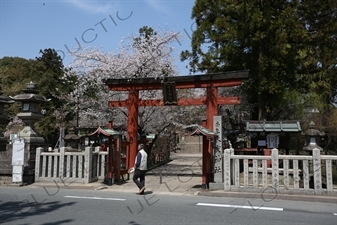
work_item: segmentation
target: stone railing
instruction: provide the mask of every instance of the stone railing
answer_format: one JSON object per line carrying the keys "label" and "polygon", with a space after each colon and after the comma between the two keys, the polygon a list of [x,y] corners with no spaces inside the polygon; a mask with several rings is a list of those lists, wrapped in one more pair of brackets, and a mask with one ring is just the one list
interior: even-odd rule
{"label": "stone railing", "polygon": [[36,152],[35,177],[35,182],[53,182],[57,183],[61,182],[74,183],[88,183],[98,181],[98,179],[104,179],[108,152],[104,152],[100,151],[100,147],[96,147],[95,150],[90,147],[86,147],[84,152],[67,152],[64,148],[60,148],[60,152],[44,152],[42,148],[37,148]]}
{"label": "stone railing", "polygon": [[[224,153],[224,191],[244,191],[281,194],[318,194],[337,195],[337,181],[332,178],[336,179],[337,167],[337,155],[321,155],[320,150],[314,149],[311,155],[279,155],[278,149],[272,149],[272,153],[270,156],[248,155],[234,155],[234,149],[226,149]],[[271,168],[267,168],[267,161],[271,162]],[[248,166],[252,163],[252,167]]]}

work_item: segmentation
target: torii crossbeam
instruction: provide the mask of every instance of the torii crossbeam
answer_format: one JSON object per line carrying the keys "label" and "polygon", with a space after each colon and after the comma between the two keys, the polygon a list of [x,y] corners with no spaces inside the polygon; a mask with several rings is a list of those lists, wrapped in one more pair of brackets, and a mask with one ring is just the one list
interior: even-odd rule
{"label": "torii crossbeam", "polygon": [[[218,87],[230,87],[242,85],[242,80],[247,79],[249,75],[249,70],[244,70],[240,71],[233,71],[221,73],[186,76],[180,76],[160,78],[136,78],[114,79],[105,79],[104,82],[111,91],[129,91],[128,100],[114,101],[109,101],[109,107],[128,107],[128,117],[127,136],[130,146],[130,152],[127,162],[127,168],[133,167],[133,163],[137,153],[137,142],[132,140],[137,140],[138,116],[138,106],[165,106],[164,101],[160,99],[146,100],[139,99],[139,90],[161,90],[164,82],[174,83],[176,89],[202,88],[206,88],[206,97],[198,98],[182,98],[177,100],[177,106],[207,105],[207,116],[206,125],[209,130],[213,130],[213,117],[218,115],[218,105],[229,105],[240,104],[240,100],[239,97],[223,97],[218,95]],[[202,188],[207,188],[212,178],[212,150],[211,141],[207,139],[205,141],[210,143],[203,143],[202,184]]]}

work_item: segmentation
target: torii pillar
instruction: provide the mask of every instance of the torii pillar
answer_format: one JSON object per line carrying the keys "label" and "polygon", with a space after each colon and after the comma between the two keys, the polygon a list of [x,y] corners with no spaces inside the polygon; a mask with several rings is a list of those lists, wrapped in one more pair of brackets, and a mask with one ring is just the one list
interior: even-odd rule
{"label": "torii pillar", "polygon": [[131,90],[129,91],[128,102],[128,120],[127,135],[129,143],[129,151],[128,164],[130,165],[126,165],[130,168],[134,165],[134,161],[136,157],[137,153],[137,145],[138,145],[137,141],[138,137],[137,133],[138,129],[138,109],[139,95],[139,91],[137,90]]}
{"label": "torii pillar", "polygon": [[[212,140],[206,136],[203,136],[203,151],[202,166],[203,164],[202,171],[202,188],[204,189],[208,189],[209,182],[213,181],[212,172],[213,157],[212,156]],[[209,85],[206,90],[207,95],[206,98],[206,104],[207,108],[206,112],[207,116],[206,124],[203,124],[203,126],[210,130],[213,130],[213,118],[218,115],[218,90],[217,88],[212,86],[213,85]]]}

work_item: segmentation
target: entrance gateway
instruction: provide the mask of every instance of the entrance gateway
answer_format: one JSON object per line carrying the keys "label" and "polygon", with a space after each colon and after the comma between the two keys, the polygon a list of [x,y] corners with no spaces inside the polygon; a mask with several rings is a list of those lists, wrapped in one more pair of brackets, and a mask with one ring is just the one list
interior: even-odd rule
{"label": "entrance gateway", "polygon": [[[127,140],[129,143],[129,152],[127,162],[127,168],[131,168],[137,153],[138,109],[139,106],[163,106],[167,105],[188,106],[207,105],[206,116],[206,128],[213,131],[213,117],[218,115],[218,105],[231,105],[240,104],[240,97],[223,97],[218,95],[218,87],[227,87],[240,86],[243,79],[247,79],[249,75],[249,70],[242,70],[238,71],[232,71],[220,73],[186,76],[181,76],[157,78],[152,77],[146,78],[106,79],[102,81],[107,85],[109,90],[114,91],[128,91],[128,99],[119,101],[109,101],[109,107],[127,107],[128,111]],[[208,188],[209,184],[212,180],[212,169],[213,165],[212,152],[212,144],[210,139],[205,138],[203,139],[202,162],[202,188]],[[176,99],[176,89],[188,89],[190,88],[206,88],[206,96],[201,98],[184,98]],[[139,99],[139,91],[144,90],[161,90],[164,86],[164,92],[170,93],[173,87],[173,93],[169,96],[164,95],[164,99],[147,99],[145,100]]]}

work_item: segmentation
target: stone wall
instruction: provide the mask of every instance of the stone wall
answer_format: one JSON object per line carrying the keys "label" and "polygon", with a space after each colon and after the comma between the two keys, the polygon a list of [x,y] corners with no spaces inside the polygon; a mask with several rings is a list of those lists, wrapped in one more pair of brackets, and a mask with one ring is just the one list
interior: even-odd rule
{"label": "stone wall", "polygon": [[[34,181],[34,173],[35,165],[36,151],[35,149],[40,146],[34,143],[30,143],[25,140],[24,159],[24,166],[23,183],[33,183]],[[0,180],[1,184],[11,184],[12,182],[12,175],[13,171],[12,160],[12,153],[13,149],[12,144],[7,144],[6,149],[5,151],[0,151]]]}
{"label": "stone wall", "polygon": [[0,175],[0,185],[5,185],[12,184],[12,176],[10,175]]}
{"label": "stone wall", "polygon": [[7,144],[6,151],[0,151],[0,175],[10,175],[11,177],[12,171],[12,155],[11,146],[8,146]]}

